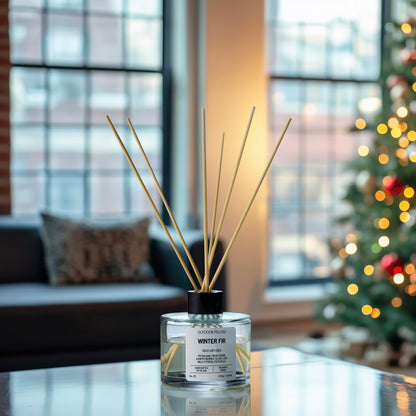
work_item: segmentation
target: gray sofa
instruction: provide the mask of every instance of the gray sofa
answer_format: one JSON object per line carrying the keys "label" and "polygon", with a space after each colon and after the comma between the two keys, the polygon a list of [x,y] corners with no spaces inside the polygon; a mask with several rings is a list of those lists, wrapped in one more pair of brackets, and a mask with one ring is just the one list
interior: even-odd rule
{"label": "gray sofa", "polygon": [[[150,227],[150,263],[159,282],[133,283],[92,284],[60,286],[49,285],[45,267],[43,247],[40,235],[40,220],[26,220],[0,215],[0,371],[4,371],[70,365],[155,358],[159,357],[159,328],[160,314],[186,310],[186,291],[192,288],[163,230]],[[201,231],[191,231],[183,234],[199,270],[203,271],[203,237]],[[225,289],[225,270],[223,270],[216,285],[217,289]],[[219,244],[214,261],[214,266],[220,262],[224,247]]]}

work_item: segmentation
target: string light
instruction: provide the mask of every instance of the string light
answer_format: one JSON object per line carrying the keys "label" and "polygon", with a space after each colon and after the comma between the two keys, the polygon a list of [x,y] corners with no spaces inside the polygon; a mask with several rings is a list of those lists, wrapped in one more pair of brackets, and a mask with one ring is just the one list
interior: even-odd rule
{"label": "string light", "polygon": [[366,127],[366,121],[364,119],[360,118],[356,120],[355,125],[357,128],[358,129],[362,130],[363,129]]}
{"label": "string light", "polygon": [[399,146],[403,148],[404,148],[408,147],[409,143],[410,143],[407,137],[406,136],[402,136],[401,138],[400,136],[399,142]]}
{"label": "string light", "polygon": [[408,211],[410,207],[410,203],[406,200],[404,200],[400,202],[399,205],[400,210],[404,211]]}
{"label": "string light", "polygon": [[390,243],[390,240],[388,236],[384,235],[378,239],[378,245],[383,248],[387,247]]}
{"label": "string light", "polygon": [[355,243],[357,240],[357,235],[354,233],[351,233],[347,234],[345,238],[348,243]]}
{"label": "string light", "polygon": [[396,117],[393,117],[389,118],[389,119],[387,123],[388,127],[392,129],[397,127],[399,126],[399,122]]}
{"label": "string light", "polygon": [[399,127],[403,133],[404,132],[407,130],[408,126],[406,122],[402,121],[403,122],[400,122]]}
{"label": "string light", "polygon": [[416,139],[416,131],[412,130],[410,130],[407,134],[408,139],[411,141],[415,141]]}
{"label": "string light", "polygon": [[382,218],[378,220],[378,227],[381,229],[387,229],[389,227],[390,223],[390,221],[386,218]]}
{"label": "string light", "polygon": [[341,248],[338,252],[339,257],[343,258],[344,259],[348,257],[348,253],[346,252],[345,248]]}
{"label": "string light", "polygon": [[412,28],[410,24],[408,23],[403,23],[401,26],[401,28],[402,32],[406,34],[410,34],[412,30]]}
{"label": "string light", "polygon": [[401,106],[396,110],[396,114],[401,118],[403,118],[407,116],[408,114],[408,110],[405,106]]}
{"label": "string light", "polygon": [[393,282],[397,285],[399,285],[403,283],[405,279],[404,275],[401,273],[396,273],[393,277]]}
{"label": "string light", "polygon": [[357,285],[353,283],[352,283],[347,286],[347,291],[349,294],[353,296],[353,295],[357,294],[359,290],[358,285]]}
{"label": "string light", "polygon": [[400,159],[405,159],[407,157],[407,153],[405,149],[403,148],[399,148],[397,149],[396,150],[396,156]]}
{"label": "string light", "polygon": [[396,308],[400,307],[402,304],[402,299],[401,299],[398,297],[394,297],[391,301],[392,306]]}
{"label": "string light", "polygon": [[347,254],[352,255],[356,253],[358,248],[356,244],[354,243],[348,243],[345,248],[345,252],[346,250]]}
{"label": "string light", "polygon": [[404,189],[403,193],[406,198],[412,198],[414,196],[415,192],[414,188],[413,188],[409,186],[408,186]]}
{"label": "string light", "polygon": [[376,254],[380,253],[382,249],[377,243],[374,243],[371,247],[372,252]]}
{"label": "string light", "polygon": [[409,213],[407,212],[402,212],[399,216],[400,221],[404,223],[407,223],[410,219],[411,217]]}
{"label": "string light", "polygon": [[391,136],[394,138],[398,138],[400,137],[402,133],[400,128],[398,127],[396,127],[391,130]]}
{"label": "string light", "polygon": [[371,276],[374,272],[374,266],[372,265],[366,265],[364,268],[364,274],[368,276]]}
{"label": "string light", "polygon": [[375,194],[375,196],[376,200],[380,202],[384,200],[386,196],[386,195],[383,190],[378,190]]}
{"label": "string light", "polygon": [[389,156],[387,154],[383,153],[379,155],[378,159],[380,164],[384,164],[383,165],[388,163],[389,161]]}
{"label": "string light", "polygon": [[380,134],[386,134],[388,130],[388,128],[386,124],[382,123],[377,126],[377,132]]}
{"label": "string light", "polygon": [[409,263],[405,265],[405,272],[410,275],[415,271],[415,268],[413,264]]}
{"label": "string light", "polygon": [[361,147],[360,145],[357,151],[358,153],[361,157],[365,157],[368,156],[369,152],[369,147],[365,145],[361,145]]}
{"label": "string light", "polygon": [[416,294],[416,285],[414,284],[410,284],[412,285],[408,285],[405,290],[406,292],[407,293],[411,296],[415,296]]}
{"label": "string light", "polygon": [[373,308],[371,313],[371,317],[374,319],[375,319],[379,317],[381,313],[379,309],[377,308]]}
{"label": "string light", "polygon": [[364,315],[369,315],[371,314],[373,309],[370,305],[367,304],[363,306],[361,310]]}

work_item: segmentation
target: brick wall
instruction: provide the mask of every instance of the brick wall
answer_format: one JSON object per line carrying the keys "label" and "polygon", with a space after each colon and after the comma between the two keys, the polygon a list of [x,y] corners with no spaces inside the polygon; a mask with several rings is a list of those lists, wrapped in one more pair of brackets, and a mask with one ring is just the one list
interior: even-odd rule
{"label": "brick wall", "polygon": [[8,0],[0,0],[0,215],[11,213],[10,182],[10,123],[9,119],[10,107],[9,78],[10,68],[9,41],[8,12]]}

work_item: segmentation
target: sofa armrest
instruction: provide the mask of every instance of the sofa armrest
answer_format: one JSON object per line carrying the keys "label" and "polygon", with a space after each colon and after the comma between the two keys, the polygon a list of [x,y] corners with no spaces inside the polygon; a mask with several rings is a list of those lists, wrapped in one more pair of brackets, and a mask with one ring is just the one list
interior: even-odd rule
{"label": "sofa armrest", "polygon": [[[167,236],[162,228],[152,227],[149,232],[151,240],[151,264],[155,272],[158,279],[163,283],[189,290],[193,289],[183,268]],[[204,240],[202,231],[196,230],[189,230],[182,233],[192,257],[202,277],[204,270]],[[192,268],[180,240],[175,231],[169,228],[173,239],[185,263],[194,277]],[[219,240],[212,265],[210,274],[212,278],[215,273],[216,269],[222,258],[224,251],[224,245]],[[224,266],[215,284],[215,289],[220,290],[225,290],[226,284],[226,270]]]}

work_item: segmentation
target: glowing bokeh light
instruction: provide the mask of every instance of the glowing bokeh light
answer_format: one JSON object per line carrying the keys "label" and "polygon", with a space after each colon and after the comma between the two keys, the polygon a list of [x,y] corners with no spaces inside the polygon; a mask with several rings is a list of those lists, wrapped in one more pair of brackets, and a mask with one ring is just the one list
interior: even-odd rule
{"label": "glowing bokeh light", "polygon": [[375,196],[376,200],[380,202],[384,200],[386,196],[386,195],[383,190],[378,190],[375,194]]}
{"label": "glowing bokeh light", "polygon": [[411,219],[411,215],[407,212],[402,212],[399,216],[400,221],[404,223],[406,223]]}
{"label": "glowing bokeh light", "polygon": [[362,313],[365,315],[369,315],[371,314],[373,309],[370,305],[367,304],[365,305],[361,308]]}
{"label": "glowing bokeh light", "polygon": [[377,132],[380,134],[386,134],[388,130],[388,128],[386,124],[382,123],[377,126]]}
{"label": "glowing bokeh light", "polygon": [[396,127],[391,130],[391,136],[394,138],[398,138],[400,137],[402,133],[400,128],[398,127]]}
{"label": "glowing bokeh light", "polygon": [[386,218],[382,218],[378,220],[378,224],[379,228],[383,229],[387,229],[389,227],[390,223],[390,221]]}
{"label": "glowing bokeh light", "polygon": [[393,282],[397,285],[399,285],[403,283],[405,279],[404,275],[401,273],[396,273],[393,277]]}
{"label": "glowing bokeh light", "polygon": [[410,130],[407,134],[408,139],[411,141],[415,141],[416,139],[416,131],[412,130]]}
{"label": "glowing bokeh light", "polygon": [[338,252],[339,257],[343,258],[344,259],[348,257],[348,253],[346,252],[345,248],[341,248]]}
{"label": "glowing bokeh light", "polygon": [[400,159],[405,159],[407,157],[407,153],[405,149],[403,148],[397,148],[396,151],[396,156]]}
{"label": "glowing bokeh light", "polygon": [[397,297],[394,297],[391,301],[392,306],[396,308],[400,307],[402,304],[403,303],[401,298]]}
{"label": "glowing bokeh light", "polygon": [[364,267],[364,274],[368,276],[371,276],[374,272],[374,266],[369,264]]}
{"label": "glowing bokeh light", "polygon": [[392,129],[397,127],[399,126],[399,122],[397,118],[393,117],[389,118],[389,119],[387,123],[388,127]]}
{"label": "glowing bokeh light", "polygon": [[405,265],[405,272],[410,275],[411,274],[415,271],[415,268],[413,264],[409,263]]}
{"label": "glowing bokeh light", "polygon": [[[358,129],[362,130],[363,129],[366,127],[366,121],[364,119],[360,118],[356,120],[355,125],[357,128]],[[399,110],[398,108],[397,112]],[[402,108],[401,106],[400,108]]]}
{"label": "glowing bokeh light", "polygon": [[380,253],[382,249],[378,244],[374,243],[371,247],[372,252],[376,254]]}
{"label": "glowing bokeh light", "polygon": [[357,149],[358,154],[362,157],[364,157],[368,156],[370,150],[368,146],[364,145],[360,145],[362,146],[359,146],[358,151]]}
{"label": "glowing bokeh light", "polygon": [[416,152],[412,152],[411,154],[410,152],[409,159],[410,161],[414,163],[416,162]]}
{"label": "glowing bokeh light", "polygon": [[412,28],[410,24],[408,23],[403,23],[401,26],[401,28],[402,32],[406,34],[410,34],[412,30]]}
{"label": "glowing bokeh light", "polygon": [[410,207],[410,203],[406,200],[404,200],[400,202],[399,205],[400,210],[404,211],[408,211]]}
{"label": "glowing bokeh light", "polygon": [[400,136],[399,142],[399,146],[403,148],[407,148],[410,142],[409,141],[407,137],[403,136],[401,138]]}
{"label": "glowing bokeh light", "polygon": [[401,118],[403,118],[407,116],[408,115],[408,111],[407,107],[403,106],[401,106],[396,110],[396,114]]}
{"label": "glowing bokeh light", "polygon": [[354,243],[348,243],[345,248],[345,252],[346,251],[348,255],[352,255],[356,253],[358,248],[356,244]]}
{"label": "glowing bokeh light", "polygon": [[411,296],[415,296],[416,294],[416,285],[414,284],[410,284],[412,285],[408,285],[405,290],[406,292],[407,293]]}
{"label": "glowing bokeh light", "polygon": [[359,289],[357,284],[352,283],[347,286],[347,291],[350,295],[354,295],[358,293]]}
{"label": "glowing bokeh light", "polygon": [[412,198],[414,196],[415,192],[414,188],[413,188],[409,186],[404,189],[403,193],[406,198]]}
{"label": "glowing bokeh light", "polygon": [[347,234],[345,238],[348,243],[355,243],[357,240],[357,235],[354,233],[351,233]]}
{"label": "glowing bokeh light", "polygon": [[371,317],[375,319],[379,317],[381,313],[381,311],[377,308],[373,308],[371,313]]}
{"label": "glowing bokeh light", "polygon": [[379,237],[378,241],[378,245],[381,247],[385,248],[386,247],[390,244],[390,240],[388,236],[384,235],[380,237]]}
{"label": "glowing bokeh light", "polygon": [[389,161],[389,156],[387,154],[383,153],[379,155],[378,159],[380,164],[384,164],[383,165],[388,163]]}

